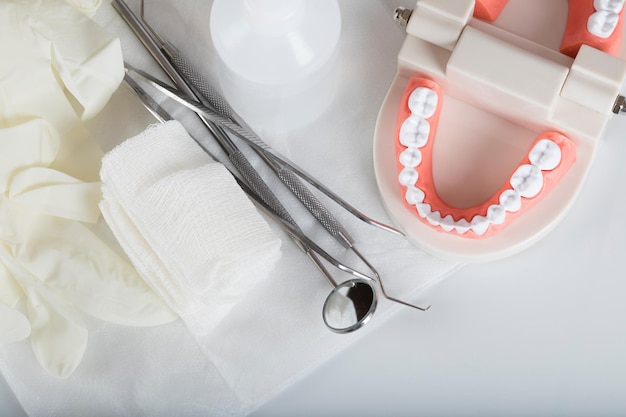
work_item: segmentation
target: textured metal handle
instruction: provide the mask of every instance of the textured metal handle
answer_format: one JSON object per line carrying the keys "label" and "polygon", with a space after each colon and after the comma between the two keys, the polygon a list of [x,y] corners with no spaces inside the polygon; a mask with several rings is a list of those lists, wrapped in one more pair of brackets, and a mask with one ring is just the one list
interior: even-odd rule
{"label": "textured metal handle", "polygon": [[354,243],[340,223],[309,189],[304,185],[294,173],[286,169],[282,168],[276,172],[279,178],[308,210],[330,234],[342,243],[346,248],[350,248]]}
{"label": "textured metal handle", "polygon": [[200,74],[195,68],[179,51],[174,48],[170,48],[168,52],[173,65],[187,78],[192,86],[196,88],[202,97],[211,106],[220,114],[231,119],[234,115],[233,109],[217,89],[207,82],[205,77]]}
{"label": "textured metal handle", "polygon": [[[299,179],[294,173],[284,168],[281,168],[276,171],[277,176],[333,237],[337,238],[347,249],[354,243],[345,230],[338,221],[319,200]],[[173,48],[170,52],[172,63],[209,104],[221,115],[232,119],[234,116],[234,112],[228,103],[220,93],[210,84],[206,80],[189,62],[186,58]],[[242,126],[241,132],[250,132],[245,126]],[[251,137],[257,135],[248,135]]]}
{"label": "textured metal handle", "polygon": [[241,151],[235,151],[228,156],[230,160],[249,186],[261,199],[269,207],[278,215],[294,227],[298,228],[297,224],[293,218],[271,190]]}
{"label": "textured metal handle", "polygon": [[261,140],[256,134],[241,126],[229,118],[218,113],[214,109],[188,97],[186,97],[148,74],[138,70],[132,70],[138,75],[145,79],[152,85],[163,93],[189,108],[204,115],[211,120],[230,131],[257,150],[261,150],[270,158],[287,167],[300,177],[319,190],[350,213],[362,221],[370,225],[404,237],[404,235],[402,231],[371,218],[361,212],[317,180],[294,164],[274,151],[271,147]]}

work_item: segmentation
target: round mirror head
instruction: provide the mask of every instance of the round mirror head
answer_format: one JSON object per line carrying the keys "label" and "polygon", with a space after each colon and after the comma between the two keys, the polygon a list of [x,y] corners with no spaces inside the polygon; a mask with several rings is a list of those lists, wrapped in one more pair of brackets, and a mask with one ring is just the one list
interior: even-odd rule
{"label": "round mirror head", "polygon": [[376,308],[377,302],[377,298],[375,290],[371,283],[362,279],[353,279],[344,282],[331,291],[324,304],[323,309],[323,318],[326,325],[333,331],[339,333],[346,333],[354,331],[360,328],[369,321]]}

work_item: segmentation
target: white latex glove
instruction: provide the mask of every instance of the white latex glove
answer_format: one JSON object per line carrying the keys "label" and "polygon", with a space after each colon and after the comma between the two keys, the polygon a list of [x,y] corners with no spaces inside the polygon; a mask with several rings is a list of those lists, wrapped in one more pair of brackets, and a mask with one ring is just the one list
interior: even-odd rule
{"label": "white latex glove", "polygon": [[47,286],[21,266],[16,260],[12,259],[4,247],[0,251],[0,259],[10,271],[27,296],[27,312],[31,330],[31,341],[35,355],[41,364],[52,374],[63,378],[69,376],[80,363],[87,344],[88,332],[77,310],[56,293],[49,290]]}
{"label": "white latex glove", "polygon": [[0,346],[4,344],[22,340],[29,336],[31,332],[31,327],[29,321],[24,315],[2,303],[0,303]]}
{"label": "white latex glove", "polygon": [[8,0],[0,2],[0,85],[2,89],[2,99],[0,103],[0,128],[11,128],[32,119],[43,119],[59,132],[60,144],[52,167],[77,178],[87,181],[98,181],[98,171],[102,154],[80,122],[90,118],[102,109],[123,78],[123,61],[119,40],[112,37],[87,17],[61,0],[44,0],[38,1]]}
{"label": "white latex glove", "polygon": [[[129,262],[97,236],[87,225],[99,220],[100,184],[97,179],[102,154],[82,125],[82,121],[94,116],[103,108],[123,78],[123,64],[119,41],[109,36],[86,16],[62,0],[10,0],[0,2],[0,88],[3,98],[0,102],[0,316],[0,344],[30,337],[36,358],[46,370],[59,377],[68,377],[80,363],[88,342],[88,331],[84,322],[85,314],[118,324],[136,326],[152,326],[172,321],[177,317],[144,283]],[[74,5],[97,6],[99,1],[66,0]],[[18,311],[23,304],[25,312]]]}
{"label": "white latex glove", "polygon": [[66,0],[66,2],[82,12],[89,16],[93,16],[97,10],[100,6],[102,2],[101,0]]}
{"label": "white latex glove", "polygon": [[26,295],[29,326],[23,315],[15,312],[3,316],[1,342],[8,342],[27,337],[32,326],[31,340],[36,357],[47,370],[60,377],[69,376],[79,364],[87,344],[87,331],[82,318],[83,313],[118,324],[143,326],[161,324],[172,320],[176,317],[149,289],[130,265],[79,221],[95,221],[98,216],[97,204],[100,200],[99,183],[86,183],[45,166],[54,158],[58,134],[43,121],[32,121],[13,128],[0,130],[0,147],[2,154],[14,156],[0,167],[0,188],[5,191],[0,197],[0,238],[3,244],[0,250],[0,263],[4,265],[0,279],[0,300],[7,306],[14,306],[21,295]]}

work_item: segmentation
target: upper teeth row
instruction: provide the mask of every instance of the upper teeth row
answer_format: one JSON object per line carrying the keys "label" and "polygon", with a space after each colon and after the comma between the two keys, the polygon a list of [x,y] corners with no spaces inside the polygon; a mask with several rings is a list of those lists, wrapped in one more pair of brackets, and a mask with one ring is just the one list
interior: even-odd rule
{"label": "upper teeth row", "polygon": [[518,212],[522,206],[522,198],[533,198],[542,190],[544,182],[542,172],[552,170],[559,165],[562,155],[560,147],[550,139],[540,139],[528,154],[529,164],[523,164],[514,172],[509,181],[511,187],[502,192],[499,197],[499,204],[490,205],[485,216],[476,214],[470,221],[463,218],[455,220],[451,214],[442,217],[441,212],[432,208],[430,204],[425,203],[425,192],[416,185],[419,177],[417,167],[422,163],[422,153],[419,149],[427,145],[431,126],[427,119],[433,116],[437,107],[438,97],[436,91],[420,86],[410,94],[408,104],[412,114],[402,123],[399,134],[399,141],[406,149],[400,154],[398,159],[403,168],[398,177],[400,184],[406,187],[405,198],[408,204],[415,206],[420,217],[425,218],[432,226],[439,226],[446,232],[455,231],[462,235],[471,229],[478,237],[484,235],[491,224],[500,224],[504,223],[507,212]]}
{"label": "upper teeth row", "polygon": [[588,31],[596,36],[605,39],[611,36],[617,27],[619,20],[619,14],[622,10],[624,6],[625,0],[594,0],[594,7],[596,11],[589,17],[587,24]]}

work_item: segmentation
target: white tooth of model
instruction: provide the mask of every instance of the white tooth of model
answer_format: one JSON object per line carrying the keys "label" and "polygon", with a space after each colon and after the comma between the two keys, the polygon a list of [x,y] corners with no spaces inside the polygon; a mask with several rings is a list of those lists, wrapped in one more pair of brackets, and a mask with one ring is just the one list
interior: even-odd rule
{"label": "white tooth of model", "polygon": [[505,210],[505,211],[514,213],[520,210],[522,205],[521,196],[517,191],[510,189],[506,189],[508,190],[503,191],[500,197],[500,204]]}
{"label": "white tooth of model", "polygon": [[503,224],[505,220],[506,216],[506,212],[504,208],[500,205],[491,205],[487,211],[487,218],[490,223],[498,225]]}
{"label": "white tooth of model", "polygon": [[408,148],[402,152],[399,159],[401,164],[405,167],[410,168],[414,168],[418,166],[422,161],[422,153],[418,149],[412,148]]}
{"label": "white tooth of model", "polygon": [[430,133],[430,126],[429,122],[420,117],[413,115],[404,121],[400,129],[400,140],[401,144],[407,147],[421,148],[426,144]]}
{"label": "white tooth of model", "polygon": [[430,224],[434,226],[439,226],[441,222],[442,219],[441,214],[439,211],[435,211],[430,213],[426,217]]}
{"label": "white tooth of model", "polygon": [[452,215],[449,214],[442,219],[441,220],[440,225],[444,231],[449,232],[451,232],[457,225],[452,216]]}
{"label": "white tooth of model", "polygon": [[594,0],[594,7],[596,11],[609,11],[616,14],[620,13],[623,8],[624,4],[624,0]]}
{"label": "white tooth of model", "polygon": [[399,182],[406,187],[413,186],[416,184],[418,178],[418,174],[416,170],[412,168],[406,168],[401,171],[401,172],[399,176]]}
{"label": "white tooth of model", "polygon": [[469,222],[465,219],[461,219],[455,223],[455,227],[456,231],[460,234],[463,234],[470,230],[471,226]]}
{"label": "white tooth of model", "polygon": [[547,139],[542,139],[533,148],[529,154],[529,161],[543,171],[548,171],[552,170],[558,166],[561,160],[562,155],[560,147],[552,141]]}
{"label": "white tooth of model", "polygon": [[433,116],[436,110],[438,102],[438,96],[433,90],[423,87],[419,87],[412,92],[408,101],[408,105],[413,115],[427,119]]}
{"label": "white tooth of model", "polygon": [[414,186],[408,186],[407,189],[405,196],[407,202],[411,205],[416,205],[422,203],[423,203],[425,196],[424,192],[420,189]]}
{"label": "white tooth of model", "polygon": [[596,12],[591,15],[588,21],[587,27],[590,33],[594,34],[594,35],[604,39],[610,37],[616,28],[619,21],[619,15],[615,13],[608,11],[603,10]]}
{"label": "white tooth of model", "polygon": [[472,231],[478,236],[481,236],[486,233],[487,230],[490,224],[488,220],[485,216],[477,215],[476,216],[475,215],[470,223]]}
{"label": "white tooth of model", "polygon": [[525,198],[533,198],[540,192],[543,186],[543,176],[540,169],[532,165],[524,164],[519,166],[512,176],[510,182],[513,188],[520,193],[521,196]]}
{"label": "white tooth of model", "polygon": [[429,204],[423,203],[419,203],[421,204],[417,204],[416,206],[418,213],[422,218],[426,218],[431,212],[431,207]]}

